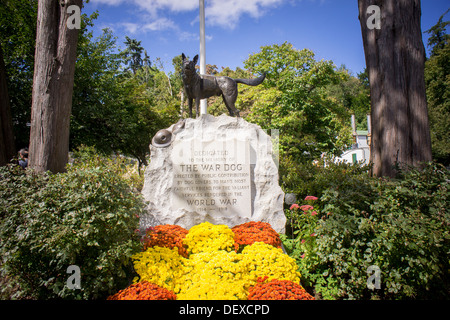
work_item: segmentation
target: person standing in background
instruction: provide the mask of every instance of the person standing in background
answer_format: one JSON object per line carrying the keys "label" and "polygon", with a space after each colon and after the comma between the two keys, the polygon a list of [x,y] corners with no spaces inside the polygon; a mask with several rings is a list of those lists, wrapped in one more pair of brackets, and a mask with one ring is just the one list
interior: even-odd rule
{"label": "person standing in background", "polygon": [[28,165],[28,148],[24,148],[19,151],[19,165],[25,170]]}

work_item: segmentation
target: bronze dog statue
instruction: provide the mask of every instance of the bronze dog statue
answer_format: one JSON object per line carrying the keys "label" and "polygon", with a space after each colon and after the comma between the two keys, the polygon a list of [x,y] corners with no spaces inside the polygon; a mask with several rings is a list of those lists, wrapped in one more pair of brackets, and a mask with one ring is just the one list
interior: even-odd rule
{"label": "bronze dog statue", "polygon": [[195,98],[196,106],[196,114],[199,115],[199,106],[200,100],[214,96],[222,96],[224,102],[229,112],[230,116],[235,116],[239,117],[239,110],[235,109],[235,104],[238,94],[237,84],[240,83],[252,86],[256,86],[262,83],[265,78],[265,73],[258,78],[254,79],[234,79],[224,76],[201,75],[197,73],[195,67],[198,60],[198,55],[196,55],[192,61],[187,60],[183,52],[182,57],[182,76],[185,92],[188,100],[189,112],[190,117],[192,118],[192,113],[193,101]]}

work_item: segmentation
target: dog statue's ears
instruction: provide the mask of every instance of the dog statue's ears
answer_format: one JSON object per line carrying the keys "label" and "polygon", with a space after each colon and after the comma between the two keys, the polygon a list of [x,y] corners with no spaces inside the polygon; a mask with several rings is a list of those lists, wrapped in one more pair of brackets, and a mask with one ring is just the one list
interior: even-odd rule
{"label": "dog statue's ears", "polygon": [[[193,60],[194,64],[197,64],[198,60],[198,55],[196,55]],[[181,54],[183,62],[185,59],[186,61],[186,55],[185,57],[184,53]]]}

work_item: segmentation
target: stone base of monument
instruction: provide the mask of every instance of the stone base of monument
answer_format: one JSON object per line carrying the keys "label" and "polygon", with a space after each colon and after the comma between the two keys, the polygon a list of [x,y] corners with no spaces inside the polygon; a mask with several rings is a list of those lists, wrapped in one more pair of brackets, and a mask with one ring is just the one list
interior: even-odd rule
{"label": "stone base of monument", "polygon": [[205,221],[215,224],[224,224],[232,227],[250,221],[261,221],[269,223],[278,233],[284,233],[286,221],[283,209],[284,194],[278,183],[278,169],[273,154],[271,137],[257,125],[248,122],[241,118],[236,118],[223,115],[216,117],[209,115],[203,115],[196,119],[187,119],[159,132],[150,145],[151,158],[150,163],[145,172],[145,180],[142,192],[145,199],[148,203],[147,214],[140,218],[140,230],[143,231],[149,227],[162,224],[176,224],[188,229]]}

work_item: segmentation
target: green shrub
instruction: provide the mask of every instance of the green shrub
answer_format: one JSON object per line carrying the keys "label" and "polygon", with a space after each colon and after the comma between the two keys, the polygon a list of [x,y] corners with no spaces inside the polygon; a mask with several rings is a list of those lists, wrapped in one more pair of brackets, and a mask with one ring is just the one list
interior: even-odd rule
{"label": "green shrub", "polygon": [[[284,192],[297,194],[299,198],[303,198],[309,195],[314,195],[320,198],[325,191],[330,188],[345,188],[349,185],[353,185],[362,179],[369,179],[369,174],[370,166],[358,163],[354,164],[341,162],[335,163],[329,159],[325,158],[315,163],[300,163],[291,158],[285,158],[281,159],[280,168],[281,184]],[[352,190],[356,193],[361,193],[365,190]],[[350,193],[348,196],[353,197]]]}
{"label": "green shrub", "polygon": [[[354,185],[338,183],[324,192],[320,200],[323,205],[321,219],[316,224],[316,243],[305,252],[293,249],[290,253],[296,258],[302,271],[302,282],[311,287],[325,299],[417,299],[448,298],[449,292],[450,215],[448,209],[450,205],[448,171],[442,166],[430,164],[422,170],[411,169],[404,172],[400,180],[390,180],[362,177],[353,181]],[[370,275],[367,271],[372,264],[381,268],[381,289],[370,290],[367,286],[367,281]]]}
{"label": "green shrub", "polygon": [[[140,196],[133,192],[121,176],[104,165],[93,167],[82,167],[75,165],[68,167],[68,172],[60,174],[36,174],[20,170],[16,167],[0,167],[0,244],[2,259],[1,271],[4,278],[18,290],[12,298],[48,299],[53,298],[78,299],[90,299],[103,298],[128,284],[132,268],[129,257],[140,249],[138,236],[135,232],[138,226],[138,216],[144,211],[144,204]],[[81,271],[81,289],[71,290],[65,285],[71,274],[66,273],[69,265],[78,265]]]}
{"label": "green shrub", "polygon": [[135,191],[141,192],[144,182],[144,177],[142,173],[142,169],[138,165],[137,161],[120,155],[106,156],[99,153],[94,147],[85,146],[81,146],[73,152],[72,158],[73,160],[69,167],[73,167],[77,169],[84,169],[100,167],[106,168],[119,176]]}
{"label": "green shrub", "polygon": [[316,204],[316,200],[308,200],[304,199],[303,205],[293,204],[289,210],[284,210],[292,230],[286,234],[281,234],[280,237],[286,250],[290,256],[296,259],[302,278],[301,285],[310,292],[313,293],[313,284],[310,280],[309,271],[309,265],[303,263],[303,260],[307,254],[316,251],[317,241],[316,242],[317,230],[319,223],[320,215],[314,206]]}

